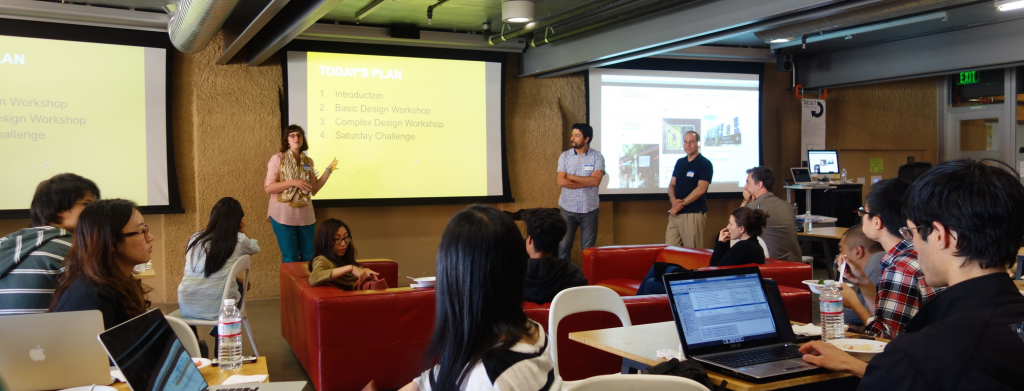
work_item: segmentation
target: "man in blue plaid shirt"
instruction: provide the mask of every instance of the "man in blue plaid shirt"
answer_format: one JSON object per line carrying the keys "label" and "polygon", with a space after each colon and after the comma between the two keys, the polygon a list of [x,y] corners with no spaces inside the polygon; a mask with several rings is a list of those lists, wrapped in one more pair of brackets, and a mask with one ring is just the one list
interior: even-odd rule
{"label": "man in blue plaid shirt", "polygon": [[600,152],[589,147],[594,131],[588,124],[578,123],[572,126],[571,148],[561,154],[558,161],[557,176],[558,185],[562,188],[559,203],[562,213],[568,224],[567,233],[560,243],[558,258],[571,259],[570,252],[573,246],[575,234],[579,226],[581,239],[581,249],[595,246],[598,227],[599,186],[603,178],[605,169],[605,161]]}

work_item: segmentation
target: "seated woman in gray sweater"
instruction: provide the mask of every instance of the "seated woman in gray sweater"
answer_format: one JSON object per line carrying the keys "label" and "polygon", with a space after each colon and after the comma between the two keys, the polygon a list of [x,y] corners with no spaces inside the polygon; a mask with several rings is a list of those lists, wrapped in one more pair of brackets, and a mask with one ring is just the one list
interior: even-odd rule
{"label": "seated woman in gray sweater", "polygon": [[[732,211],[728,226],[720,231],[719,239],[716,245],[710,261],[710,266],[720,266],[739,265],[755,263],[764,265],[766,257],[764,251],[756,239],[762,232],[767,223],[768,213],[763,210],[755,210],[744,207],[739,207]],[[730,247],[731,239],[738,239],[740,240]]]}

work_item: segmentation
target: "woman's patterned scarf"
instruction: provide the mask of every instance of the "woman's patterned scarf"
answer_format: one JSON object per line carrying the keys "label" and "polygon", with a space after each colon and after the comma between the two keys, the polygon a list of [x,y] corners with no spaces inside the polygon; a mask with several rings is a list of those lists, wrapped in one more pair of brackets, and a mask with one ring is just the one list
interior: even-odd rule
{"label": "woman's patterned scarf", "polygon": [[[312,163],[305,153],[300,154],[301,164],[295,160],[294,154],[289,151],[285,151],[282,155],[279,172],[279,181],[284,182],[295,179],[300,179],[312,183],[310,180],[312,169]],[[291,187],[278,195],[278,202],[287,203],[290,207],[299,208],[309,205],[311,201],[311,192],[299,189],[298,187]]]}

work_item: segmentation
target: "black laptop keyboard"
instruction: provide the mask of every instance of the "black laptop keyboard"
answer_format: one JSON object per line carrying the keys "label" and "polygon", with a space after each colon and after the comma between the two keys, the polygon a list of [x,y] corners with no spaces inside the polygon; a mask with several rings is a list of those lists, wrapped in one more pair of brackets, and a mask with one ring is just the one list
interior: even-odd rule
{"label": "black laptop keyboard", "polygon": [[769,348],[715,356],[711,357],[702,357],[703,360],[709,361],[729,367],[736,368],[749,366],[771,362],[797,358],[801,358],[803,354],[799,352],[799,345],[784,345]]}

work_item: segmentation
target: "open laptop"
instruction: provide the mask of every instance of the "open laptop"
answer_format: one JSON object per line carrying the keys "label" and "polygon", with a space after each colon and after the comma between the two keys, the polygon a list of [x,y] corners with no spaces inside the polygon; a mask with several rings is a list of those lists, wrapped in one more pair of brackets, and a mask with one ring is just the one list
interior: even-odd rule
{"label": "open laptop", "polygon": [[258,389],[262,391],[301,391],[306,381],[288,382],[239,384],[220,386],[209,386],[205,380],[171,327],[159,310],[152,310],[99,334],[99,338],[107,352],[124,375],[131,391],[184,391],[227,390],[232,389],[240,391]]}
{"label": "open laptop", "polygon": [[797,344],[784,342],[778,327],[791,327],[787,324],[779,325],[769,304],[757,267],[702,271],[693,271],[665,274],[663,278],[685,357],[695,360],[720,372],[748,380],[761,382],[814,370],[820,368],[803,360]]}
{"label": "open laptop", "polygon": [[8,391],[51,390],[96,384],[107,385],[111,383],[109,361],[102,347],[95,337],[102,332],[104,327],[101,311],[84,311],[0,316],[0,370]]}
{"label": "open laptop", "polygon": [[802,186],[815,186],[813,187],[823,186],[827,187],[827,184],[813,180],[810,174],[810,169],[805,167],[791,167],[791,173],[793,177],[795,185]]}

